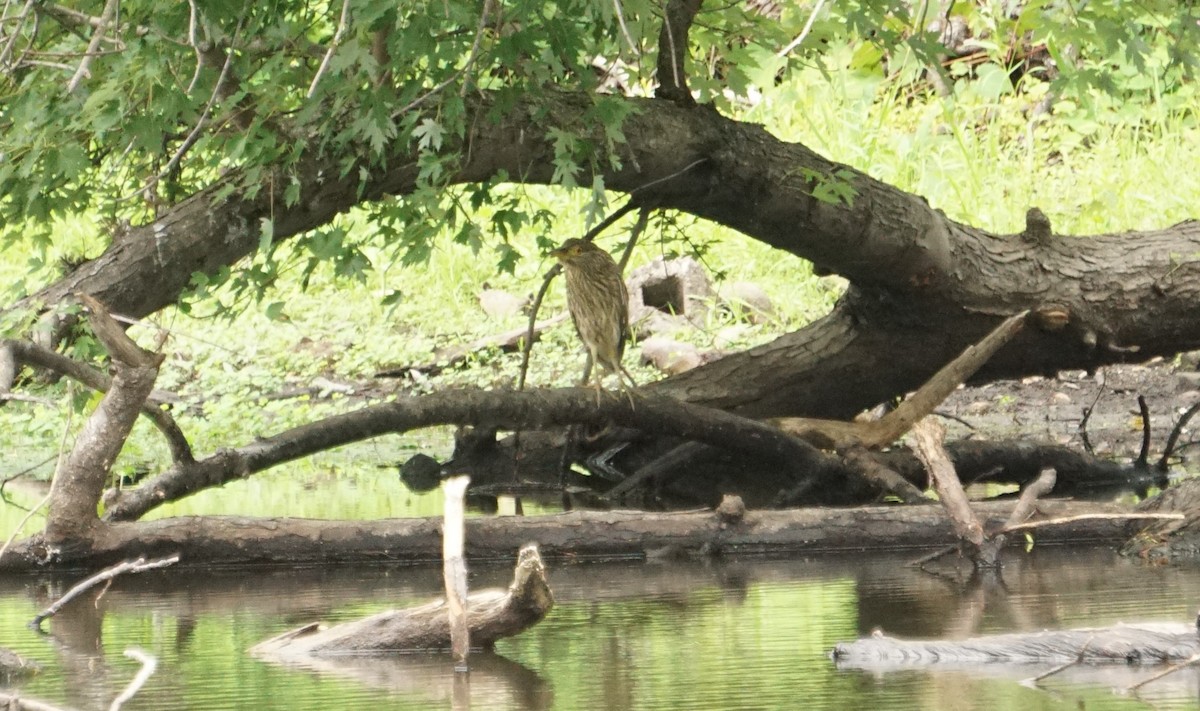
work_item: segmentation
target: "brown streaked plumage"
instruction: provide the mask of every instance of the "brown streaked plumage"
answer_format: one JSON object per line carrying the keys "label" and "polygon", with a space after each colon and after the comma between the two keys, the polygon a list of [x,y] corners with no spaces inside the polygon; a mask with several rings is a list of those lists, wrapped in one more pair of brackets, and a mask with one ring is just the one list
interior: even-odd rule
{"label": "brown streaked plumage", "polygon": [[[591,243],[572,237],[550,253],[564,266],[568,308],[579,336],[588,351],[591,363],[617,376],[622,389],[627,391],[625,377],[636,388],[636,384],[621,363],[626,338],[628,334],[628,294],[618,266],[607,252]],[[601,389],[602,371],[594,372],[597,391]]]}

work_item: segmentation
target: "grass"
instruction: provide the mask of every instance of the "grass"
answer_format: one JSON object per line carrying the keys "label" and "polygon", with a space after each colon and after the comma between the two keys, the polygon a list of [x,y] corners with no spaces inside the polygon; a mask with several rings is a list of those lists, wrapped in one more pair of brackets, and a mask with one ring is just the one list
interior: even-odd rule
{"label": "grass", "polygon": [[[840,70],[824,75],[811,70],[770,92],[744,116],[786,140],[799,141],[900,188],[922,195],[952,218],[990,230],[1018,231],[1029,206],[1041,207],[1059,232],[1086,233],[1163,227],[1189,217],[1200,191],[1200,131],[1195,120],[1200,101],[1167,109],[1152,96],[1134,114],[1120,106],[1097,118],[1070,106],[1035,126],[1021,113],[1038,95],[988,102],[965,93],[959,100],[914,97],[880,79]],[[527,232],[511,240],[524,256],[513,275],[496,273],[494,255],[442,240],[426,265],[404,266],[394,250],[370,242],[371,227],[360,214],[342,219],[373,266],[361,281],[335,277],[330,269],[318,269],[307,292],[286,275],[254,305],[235,318],[202,317],[233,298],[227,290],[191,304],[191,316],[170,308],[151,319],[172,332],[159,385],[196,407],[179,418],[200,456],[361,404],[361,400],[337,395],[267,401],[264,397],[291,386],[308,386],[319,378],[346,383],[366,382],[381,367],[429,362],[433,350],[525,324],[523,315],[492,321],[475,301],[483,283],[521,295],[534,293],[551,263],[532,248],[537,235]],[[705,246],[704,265],[730,281],[754,281],[770,294],[779,310],[778,321],[749,325],[716,311],[704,328],[677,335],[705,347],[733,332],[738,348],[766,342],[827,312],[843,286],[838,278],[814,278],[809,264],[717,226],[680,216],[652,223],[633,255],[632,266],[685,247],[678,239]],[[57,404],[51,407],[16,402],[0,409],[0,427],[11,444],[0,452],[0,476],[8,476],[55,452],[66,408],[63,385],[39,385],[28,390]],[[20,243],[0,261],[0,282],[33,288],[51,279],[57,259],[99,253],[98,226],[84,216],[56,226],[54,246],[43,249]],[[412,392],[471,385],[496,388],[514,387],[520,357],[487,352],[475,355],[466,366],[403,384]],[[562,385],[575,381],[584,359],[570,326],[563,324],[534,349],[530,387]],[[531,211],[542,207],[558,216],[553,242],[584,232],[588,193],[533,186],[513,186]],[[140,422],[116,470],[158,470],[168,458],[158,435]],[[445,430],[396,437],[385,453],[365,452],[370,464],[416,450],[445,455],[450,443]],[[303,479],[346,469],[346,454],[335,452],[288,465],[289,476]],[[599,243],[615,251],[627,236],[631,219],[603,236]],[[548,315],[564,309],[561,282],[551,292],[542,312]],[[646,368],[635,371],[640,382],[658,377]],[[387,307],[382,299],[395,290],[402,296]],[[283,305],[268,318],[266,304]],[[139,326],[132,333],[144,337],[150,330]]]}

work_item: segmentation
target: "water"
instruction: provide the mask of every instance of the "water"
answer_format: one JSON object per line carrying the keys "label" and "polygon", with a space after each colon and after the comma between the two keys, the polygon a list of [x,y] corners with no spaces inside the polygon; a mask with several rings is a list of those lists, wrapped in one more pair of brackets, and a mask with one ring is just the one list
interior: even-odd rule
{"label": "water", "polygon": [[[933,576],[902,566],[910,557],[871,555],[781,560],[581,564],[550,563],[550,579],[558,603],[547,619],[521,636],[500,642],[495,656],[473,655],[469,683],[456,685],[449,658],[434,656],[333,660],[312,668],[286,668],[255,659],[244,652],[255,642],[311,620],[345,621],[385,609],[427,601],[440,593],[439,569],[373,567],[268,571],[210,570],[199,573],[168,570],[118,578],[102,597],[78,600],[45,625],[50,635],[40,637],[23,626],[76,577],[0,579],[0,644],[42,662],[46,671],[21,687],[25,696],[80,709],[104,709],[139,667],[121,653],[139,647],[158,657],[159,670],[126,709],[570,709],[1200,709],[1200,674],[1182,670],[1127,696],[1112,692],[1150,676],[1149,670],[1120,667],[1071,668],[1032,687],[1019,683],[1052,665],[917,669],[881,673],[839,669],[826,655],[833,644],[881,629],[901,637],[960,637],[984,633],[1102,625],[1135,620],[1190,621],[1200,604],[1200,570],[1148,567],[1102,551],[1080,553],[1041,547],[1028,554],[1012,550],[1001,582],[973,585],[953,576]],[[510,568],[475,566],[471,586],[505,585]]]}

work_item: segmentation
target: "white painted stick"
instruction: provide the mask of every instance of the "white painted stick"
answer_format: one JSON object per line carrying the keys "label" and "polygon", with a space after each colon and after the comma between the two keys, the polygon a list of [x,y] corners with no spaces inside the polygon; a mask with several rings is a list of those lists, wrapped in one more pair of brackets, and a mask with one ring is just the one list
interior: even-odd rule
{"label": "white painted stick", "polygon": [[442,482],[444,498],[443,545],[443,570],[451,639],[451,650],[457,672],[468,672],[469,630],[467,620],[467,581],[464,554],[465,522],[464,495],[470,479],[467,475],[452,476]]}

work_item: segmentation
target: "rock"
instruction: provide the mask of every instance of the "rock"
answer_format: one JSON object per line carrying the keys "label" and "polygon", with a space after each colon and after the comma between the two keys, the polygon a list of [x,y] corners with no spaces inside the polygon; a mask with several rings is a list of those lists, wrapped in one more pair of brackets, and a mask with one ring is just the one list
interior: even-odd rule
{"label": "rock", "polygon": [[503,320],[523,312],[530,302],[528,297],[522,298],[502,290],[484,287],[478,295],[478,299],[480,306],[487,316],[495,320]]}
{"label": "rock", "polygon": [[713,340],[714,346],[719,349],[728,349],[740,346],[745,346],[743,342],[752,331],[751,327],[744,324],[736,324],[719,329],[715,334]]}
{"label": "rock", "polygon": [[1200,390],[1196,390],[1187,390],[1180,393],[1176,396],[1176,405],[1182,408],[1187,408],[1199,402],[1200,402]]}
{"label": "rock", "polygon": [[701,365],[704,361],[703,357],[695,346],[660,336],[652,336],[641,342],[641,362],[651,364],[661,371],[668,374],[677,374]]}
{"label": "rock", "polygon": [[981,401],[974,401],[966,406],[963,411],[965,415],[976,416],[986,414],[992,409],[992,403],[980,400]]}
{"label": "rock", "polygon": [[741,523],[746,513],[746,507],[743,501],[739,496],[726,494],[718,506],[716,510],[717,517],[721,522],[722,527],[732,526]]}
{"label": "rock", "polygon": [[775,318],[775,309],[769,296],[761,287],[751,282],[742,281],[728,284],[722,290],[724,299],[734,313],[745,318],[753,323],[761,323]]}
{"label": "rock", "polygon": [[657,259],[632,271],[626,281],[629,294],[629,318],[640,337],[673,331],[682,326],[695,326],[703,324],[714,295],[709,277],[697,261],[688,257],[667,260]]}
{"label": "rock", "polygon": [[1071,397],[1067,394],[1062,392],[1054,392],[1050,398],[1050,403],[1053,405],[1069,405],[1072,401]]}

